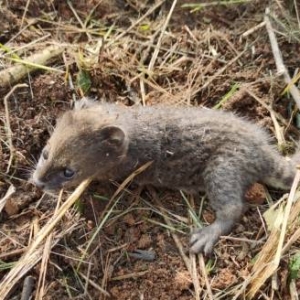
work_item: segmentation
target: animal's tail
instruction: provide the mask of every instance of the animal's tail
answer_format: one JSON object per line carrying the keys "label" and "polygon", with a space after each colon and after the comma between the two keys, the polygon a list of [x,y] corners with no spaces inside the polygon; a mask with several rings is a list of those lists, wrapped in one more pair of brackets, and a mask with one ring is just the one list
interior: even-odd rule
{"label": "animal's tail", "polygon": [[273,161],[274,167],[269,173],[269,177],[264,180],[265,183],[273,187],[285,190],[289,190],[290,189],[294,179],[296,172],[297,165],[300,165],[300,149],[298,149],[294,155],[290,157],[284,157],[277,155],[275,156]]}

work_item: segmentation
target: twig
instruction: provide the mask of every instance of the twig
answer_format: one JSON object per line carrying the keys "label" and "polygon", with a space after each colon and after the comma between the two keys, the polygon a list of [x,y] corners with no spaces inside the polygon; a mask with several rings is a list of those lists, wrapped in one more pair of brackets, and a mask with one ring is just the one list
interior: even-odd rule
{"label": "twig", "polygon": [[264,20],[266,24],[266,28],[268,33],[271,46],[278,74],[283,76],[285,83],[290,86],[289,90],[291,95],[296,103],[296,104],[299,110],[300,108],[300,95],[299,91],[296,87],[292,82],[289,74],[283,62],[282,56],[278,45],[276,37],[269,18],[269,10],[267,7],[265,15]]}
{"label": "twig", "polygon": [[24,59],[25,60],[15,58],[11,58],[12,61],[19,63],[19,64],[10,67],[6,69],[0,70],[0,87],[4,87],[8,86],[17,82],[26,75],[30,72],[37,69],[41,69],[50,70],[63,73],[63,71],[53,68],[44,66],[52,62],[53,58],[58,56],[64,51],[65,47],[61,45],[52,45],[39,52],[34,54]]}
{"label": "twig", "polygon": [[264,21],[260,23],[246,31],[241,35],[241,38],[244,38],[253,33],[260,28],[266,25],[265,21]]}
{"label": "twig", "polygon": [[211,83],[214,80],[219,76],[230,66],[234,63],[239,60],[240,56],[241,58],[247,50],[246,49],[241,52],[235,57],[228,62],[225,66],[221,68],[212,76],[198,89],[193,92],[193,96],[194,95],[208,87]]}
{"label": "twig", "polygon": [[[4,278],[1,283],[0,288],[0,299],[2,300],[6,298],[14,286],[19,282],[20,278],[26,274],[41,258],[42,252],[42,243],[48,235],[52,232],[54,228],[57,224],[62,218],[66,212],[77,200],[91,181],[91,179],[87,179],[81,183],[59,209],[39,232],[33,241],[28,247],[26,252],[18,262],[14,266],[10,271]],[[64,231],[60,234],[65,234],[73,230],[73,226],[69,227],[66,227]],[[57,243],[59,239],[55,238],[55,242],[51,246],[53,247]]]}
{"label": "twig", "polygon": [[279,124],[277,120],[277,118],[278,114],[272,109],[272,107],[263,102],[260,98],[255,95],[251,90],[246,88],[246,92],[259,103],[265,108],[269,111],[270,115],[274,125],[276,138],[278,142],[279,149],[281,149],[283,145],[287,144],[286,143],[284,136],[283,130],[281,126]]}
{"label": "twig", "polygon": [[162,0],[148,10],[146,14],[145,14],[134,23],[126,30],[122,32],[122,33],[112,40],[107,44],[107,47],[111,46],[111,45],[124,36],[129,32],[136,26],[140,23],[147,17],[152,13],[166,1],[167,0]]}
{"label": "twig", "polygon": [[261,238],[260,240],[253,240],[246,238],[240,238],[229,236],[221,236],[221,239],[229,240],[234,241],[243,242],[255,245],[264,244],[265,242],[265,238]]}
{"label": "twig", "polygon": [[51,250],[53,243],[53,232],[51,232],[46,239],[43,251],[42,259],[40,268],[39,277],[37,285],[36,290],[35,300],[43,299],[45,295],[45,283],[47,272],[47,266],[50,258]]}
{"label": "twig", "polygon": [[134,272],[129,274],[126,274],[114,277],[111,278],[110,281],[120,281],[126,279],[135,278],[143,276],[149,272],[149,270],[145,270],[147,271]]}
{"label": "twig", "polygon": [[148,71],[152,72],[151,71],[153,68],[159,52],[162,41],[162,39],[165,33],[166,28],[169,23],[171,17],[177,3],[177,0],[174,0],[167,17],[165,22],[161,30],[161,33],[159,37],[152,57],[150,62],[148,66]]}
{"label": "twig", "polygon": [[270,276],[272,276],[277,269],[278,268],[284,247],[283,248],[284,239],[286,235],[287,227],[291,210],[292,205],[300,178],[300,170],[298,169],[295,176],[287,202],[283,215],[282,220],[278,220],[279,223],[281,221],[280,228],[276,226],[272,230],[270,235],[266,243],[261,251],[260,255],[254,264],[252,278],[248,281],[251,287],[247,295],[251,300],[255,295],[259,289]]}
{"label": "twig", "polygon": [[299,29],[300,29],[300,21],[298,9],[297,0],[294,0],[294,6],[297,20]]}
{"label": "twig", "polygon": [[96,283],[81,272],[78,272],[78,273],[86,282],[88,284],[94,287],[95,288],[101,293],[108,297],[110,297],[110,294],[100,286]]}
{"label": "twig", "polygon": [[20,28],[20,30],[22,29],[26,14],[27,14],[30,2],[31,2],[31,0],[27,0],[26,3],[26,4],[23,15],[22,16]]}
{"label": "twig", "polygon": [[287,252],[294,243],[299,240],[300,236],[300,229],[299,227],[289,239],[286,243],[282,250],[282,255],[286,253],[287,253]]}
{"label": "twig", "polygon": [[146,100],[145,102],[146,96],[145,87],[145,83],[143,79],[145,78],[141,77],[140,78],[139,82],[140,84],[140,88],[142,101],[142,105],[145,106],[146,106]]}
{"label": "twig", "polygon": [[0,260],[7,260],[11,258],[12,257],[18,257],[16,256],[23,254],[26,250],[27,252],[27,247],[22,248],[18,249],[3,253],[0,254]]}
{"label": "twig", "polygon": [[[107,207],[111,207],[109,211],[107,212],[106,208],[100,216],[101,223],[97,226],[97,228],[94,232],[87,245],[83,251],[83,253],[80,259],[80,262],[77,267],[78,271],[80,267],[83,260],[87,255],[88,251],[96,237],[99,233],[107,219],[112,210],[117,203],[116,198],[119,194],[137,175],[141,173],[149,167],[150,167],[153,162],[154,161],[150,161],[141,166],[129,175],[122,183],[115,192],[111,198],[106,206]],[[111,204],[114,203],[113,205]]]}
{"label": "twig", "polygon": [[192,281],[194,286],[195,294],[195,300],[199,300],[201,299],[200,296],[201,290],[202,290],[200,286],[200,282],[198,276],[197,268],[196,257],[197,259],[196,255],[192,254],[190,254],[190,259],[191,273]]}
{"label": "twig", "polygon": [[297,300],[299,300],[299,294],[298,283],[296,286],[296,282],[298,282],[298,280],[292,279],[289,285],[290,295],[290,299]]}
{"label": "twig", "polygon": [[[10,152],[10,156],[6,172],[6,174],[9,172],[10,168],[13,158],[14,152],[14,148],[12,140],[12,132],[10,124],[10,120],[8,104],[8,99],[11,95],[17,88],[28,87],[27,84],[18,84],[14,86],[10,91],[4,98],[5,115],[6,121],[6,128],[8,143]],[[0,82],[1,80],[1,71],[0,73]]]}
{"label": "twig", "polygon": [[193,33],[187,25],[185,25],[184,28],[196,44],[199,44],[199,42]]}
{"label": "twig", "polygon": [[[195,299],[201,299],[200,297],[200,293],[201,289],[199,283],[199,282],[196,265],[196,260],[197,256],[193,254],[191,255],[190,256],[190,260],[189,258],[185,253],[183,249],[182,245],[177,235],[172,231],[171,230],[171,235],[179,251],[179,252],[182,257],[187,269],[188,270],[193,282],[195,293]],[[173,227],[170,221],[163,212],[165,210],[158,196],[154,189],[149,187],[150,188],[148,188],[153,198],[161,212],[161,214],[169,228]],[[206,271],[201,268],[203,272],[205,279],[208,294],[210,299],[214,299],[211,290],[209,283],[207,278]],[[200,266],[202,267],[204,263],[204,269],[205,267],[204,261],[203,261],[201,261],[201,256],[203,260],[203,256],[201,254],[200,257]]]}
{"label": "twig", "polygon": [[86,24],[84,24],[78,15],[71,2],[71,1],[68,0],[67,3],[72,12],[77,20],[81,26],[82,28],[85,32],[87,36],[89,41],[93,40],[92,39],[92,38],[90,34],[86,29]]}
{"label": "twig", "polygon": [[286,233],[288,224],[289,216],[291,212],[292,205],[295,197],[296,192],[300,179],[300,169],[297,169],[297,172],[294,179],[289,196],[288,195],[287,203],[285,208],[284,215],[279,238],[277,250],[276,254],[275,259],[276,264],[279,265],[281,254],[283,248],[284,240]]}
{"label": "twig", "polygon": [[[36,19],[33,19],[29,20],[27,24],[22,28],[19,28],[21,29],[6,42],[6,45],[9,45],[29,27],[34,25],[34,24],[38,22],[38,20]],[[30,42],[29,44],[31,44]]]}
{"label": "twig", "polygon": [[206,268],[204,260],[203,254],[200,254],[199,257],[199,265],[203,275],[205,282],[205,283],[207,290],[208,298],[211,300],[215,299],[214,295],[213,295],[211,287],[206,270]]}
{"label": "twig", "polygon": [[[184,251],[181,243],[177,235],[175,234],[171,231],[171,234],[174,241],[179,251],[179,252],[183,259],[188,270],[192,277],[191,267],[191,264],[189,259],[187,255],[186,255]],[[162,212],[161,214],[164,219],[165,223],[167,224],[169,228],[172,228],[173,227],[170,221],[165,215],[163,212],[164,210],[164,208],[157,194],[153,188],[149,187],[148,188],[153,198],[156,203],[156,205]]]}
{"label": "twig", "polygon": [[[0,199],[0,213],[1,213],[3,209],[6,204],[7,200],[16,192],[16,190],[15,186],[11,184],[3,198]],[[0,260],[1,258],[2,252],[0,255]]]}

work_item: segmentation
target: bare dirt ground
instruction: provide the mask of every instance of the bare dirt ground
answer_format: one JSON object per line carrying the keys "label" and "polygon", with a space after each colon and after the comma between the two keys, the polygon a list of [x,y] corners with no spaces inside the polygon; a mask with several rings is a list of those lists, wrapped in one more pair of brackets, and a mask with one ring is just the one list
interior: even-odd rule
{"label": "bare dirt ground", "polygon": [[[270,9],[269,16],[285,66],[297,86],[300,56],[300,6],[298,1],[206,1],[206,5],[189,7],[190,1],[175,1],[97,0],[71,1],[14,0],[0,2],[0,96],[0,190],[0,199],[4,199],[5,204],[1,213],[0,228],[0,299],[61,299],[243,299],[247,297],[255,299],[298,299],[300,291],[299,270],[299,221],[292,224],[285,236],[284,245],[288,247],[282,252],[273,272],[268,275],[266,270],[259,276],[254,274],[255,264],[264,254],[269,253],[269,263],[274,257],[274,251],[264,249],[270,235],[262,214],[284,193],[255,186],[246,197],[253,202],[232,234],[218,242],[213,257],[207,258],[190,256],[184,252],[188,247],[188,237],[193,225],[191,210],[197,212],[203,224],[213,222],[214,215],[203,195],[195,198],[168,190],[140,189],[132,185],[122,189],[114,201],[109,201],[120,183],[104,184],[93,183],[40,244],[35,258],[31,261],[22,260],[41,229],[51,218],[57,206],[62,204],[55,196],[45,195],[27,181],[59,113],[72,107],[73,101],[85,95],[104,101],[117,102],[127,105],[154,105],[161,102],[170,105],[201,105],[234,111],[266,128],[284,153],[291,153],[299,136],[299,118],[294,99],[282,76],[279,76],[264,19],[266,7]],[[23,61],[31,55],[42,51],[53,45],[59,49],[58,54],[42,62],[34,60],[35,67]],[[14,79],[21,71],[7,77],[11,66],[22,65],[25,76]],[[136,250],[142,250],[155,259],[135,258]],[[8,279],[20,261],[25,265],[14,275],[15,281]],[[250,291],[257,282],[261,283],[253,295]],[[28,86],[19,86],[9,95],[14,85],[24,83]],[[8,190],[14,188],[15,192],[8,196]]]}

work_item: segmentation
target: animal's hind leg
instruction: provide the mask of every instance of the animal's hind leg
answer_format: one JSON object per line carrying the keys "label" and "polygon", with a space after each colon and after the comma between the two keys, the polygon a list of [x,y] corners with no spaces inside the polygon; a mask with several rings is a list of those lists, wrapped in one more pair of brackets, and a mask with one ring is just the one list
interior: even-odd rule
{"label": "animal's hind leg", "polygon": [[219,166],[218,168],[214,168],[213,171],[205,174],[205,179],[206,191],[211,204],[216,214],[216,218],[214,222],[208,226],[195,231],[192,235],[190,241],[190,251],[193,253],[203,252],[205,255],[209,255],[212,251],[215,243],[219,240],[220,236],[229,234],[235,224],[240,218],[245,210],[244,195],[246,188],[245,182],[241,182],[241,173],[235,171],[229,172],[227,166]]}

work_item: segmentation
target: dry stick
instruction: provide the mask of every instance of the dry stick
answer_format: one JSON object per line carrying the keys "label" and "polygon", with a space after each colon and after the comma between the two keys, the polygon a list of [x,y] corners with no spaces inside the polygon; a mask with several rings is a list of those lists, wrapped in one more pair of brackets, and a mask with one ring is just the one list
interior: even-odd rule
{"label": "dry stick", "polygon": [[198,276],[197,267],[196,259],[196,255],[192,254],[191,255],[190,259],[191,273],[190,273],[194,287],[195,293],[195,298],[196,300],[200,300],[200,294],[201,290],[200,283]]}
{"label": "dry stick", "polygon": [[233,51],[235,55],[238,55],[238,52],[232,42],[228,39],[224,33],[217,30],[213,30],[212,32],[217,38],[221,39],[226,42],[228,46],[231,50],[232,51]]}
{"label": "dry stick", "polygon": [[90,9],[92,10],[90,10],[88,15],[85,19],[84,24],[84,28],[86,28],[92,17],[92,16],[100,4],[102,4],[103,0],[101,0],[97,2],[95,6]]}
{"label": "dry stick", "polygon": [[[300,228],[298,228],[289,239],[286,243],[282,251],[283,251],[283,254],[286,253],[286,252],[296,240],[297,240],[300,235]],[[300,201],[298,200],[295,204],[291,213],[290,220],[291,224],[295,224],[293,222],[298,219],[300,212]],[[299,197],[298,194],[297,196]]]}
{"label": "dry stick", "polygon": [[93,265],[92,263],[88,263],[87,275],[85,277],[87,278],[85,279],[84,290],[83,295],[87,295],[89,294],[88,291],[89,284],[88,280],[86,280],[87,279],[91,279],[90,278],[91,269]]}
{"label": "dry stick", "polygon": [[30,72],[37,69],[42,69],[50,70],[63,73],[63,71],[54,68],[44,67],[51,62],[53,58],[58,56],[64,51],[65,47],[61,45],[52,45],[39,52],[34,54],[24,59],[25,60],[11,58],[11,60],[20,63],[20,64],[15,65],[8,68],[0,71],[0,87],[5,87],[18,81]]}
{"label": "dry stick", "polygon": [[86,29],[87,29],[85,25],[82,21],[78,15],[71,2],[71,1],[68,0],[67,3],[72,12],[84,31],[85,31],[85,32],[87,36],[89,41],[93,40],[92,39],[91,35],[90,34]]}
{"label": "dry stick", "polygon": [[199,44],[199,40],[197,40],[197,39],[190,29],[187,25],[184,25],[184,28],[193,40],[195,43],[195,44]]}
{"label": "dry stick", "polygon": [[[200,291],[201,289],[199,285],[199,281],[197,277],[195,260],[196,256],[194,254],[191,261],[185,253],[184,253],[182,245],[178,237],[174,232],[170,231],[170,232],[175,243],[178,249],[180,254],[182,257],[187,269],[189,272],[193,281],[194,289],[195,287],[196,299],[200,300]],[[154,199],[157,204],[157,206],[161,211],[161,215],[163,216],[165,223],[169,226],[167,227],[172,228],[172,225],[169,219],[170,218],[167,218],[163,212],[165,210],[157,194],[153,188],[148,188],[151,193]]]}
{"label": "dry stick", "polygon": [[273,114],[276,119],[280,120],[281,124],[282,123],[286,126],[290,125],[289,124],[286,120],[269,105],[264,102],[258,97],[250,90],[246,88],[246,92],[258,102],[266,109],[271,113],[269,114]]}
{"label": "dry stick", "polygon": [[77,267],[77,271],[80,267],[83,259],[87,256],[88,252],[89,249],[92,244],[92,243],[100,231],[105,221],[105,215],[107,211],[107,210],[110,206],[112,210],[112,204],[121,191],[125,188],[125,186],[131,182],[134,178],[136,176],[141,173],[145,170],[152,165],[153,161],[149,161],[130,174],[122,183],[115,192],[111,198],[106,206],[107,208],[101,214],[99,218],[101,220],[102,220],[98,227],[97,227],[85,249],[84,248],[83,253],[81,257],[80,262]]}
{"label": "dry stick", "polygon": [[52,217],[40,231],[32,243],[28,248],[28,250],[23,256],[15,265],[5,277],[1,283],[0,288],[0,298],[1,300],[5,299],[14,286],[17,284],[21,277],[25,275],[41,258],[42,249],[40,248],[41,244],[46,237],[50,234],[58,222],[61,220],[65,213],[77,200],[92,180],[88,179],[83,181],[68,198],[64,204],[60,208],[55,215],[52,216]]}
{"label": "dry stick", "polygon": [[267,7],[264,19],[264,20],[266,24],[266,28],[268,33],[271,46],[276,65],[277,71],[279,75],[283,75],[284,80],[286,84],[290,86],[289,90],[297,106],[299,110],[300,108],[300,95],[299,91],[294,84],[293,84],[288,72],[283,62],[283,61],[279,47],[277,42],[276,37],[271,24],[270,20],[268,16],[269,12],[269,10]]}
{"label": "dry stick", "polygon": [[[174,234],[171,230],[171,234],[180,253],[184,261],[187,268],[191,275],[191,267],[190,262],[188,257],[184,252],[181,243],[176,234]],[[164,215],[163,211],[165,210],[154,189],[149,187],[149,191],[150,191],[154,199],[157,204],[157,206],[161,211],[161,215],[163,216],[165,223],[169,226],[167,227],[172,228],[173,227],[171,223],[168,218]]]}
{"label": "dry stick", "polygon": [[17,56],[18,58],[18,53],[21,52],[23,53],[24,52],[29,49],[32,49],[33,46],[37,47],[43,45],[45,45],[45,40],[49,39],[50,36],[51,38],[51,34],[49,33],[33,40],[29,43],[23,44],[25,45],[20,46],[17,48],[10,49],[9,54],[12,58],[14,54],[16,58]]}
{"label": "dry stick", "polygon": [[251,28],[245,32],[241,35],[241,38],[244,38],[253,33],[260,28],[264,26],[265,26],[265,21],[262,22],[255,26]]}
{"label": "dry stick", "polygon": [[163,35],[164,37],[165,31],[166,29],[174,10],[177,3],[177,0],[174,0],[172,5],[168,14],[165,22],[162,28],[161,33],[159,37],[152,57],[150,62],[148,66],[148,71],[152,72],[151,71],[153,68],[159,52],[161,46]]}
{"label": "dry stick", "polygon": [[[204,276],[204,279],[207,290],[207,294],[210,300],[213,300],[214,298],[209,281],[207,275],[203,254],[201,253],[197,256],[193,254],[190,254],[191,268],[193,273],[191,274],[193,279],[194,287],[196,294],[196,298],[199,299],[200,295],[200,289],[201,291],[196,265],[196,258],[198,258],[199,266],[201,274]],[[192,205],[194,208],[194,197],[190,199],[193,200]],[[198,293],[199,290],[199,295]]]}
{"label": "dry stick", "polygon": [[210,300],[211,300],[215,299],[214,295],[213,295],[209,280],[207,275],[205,263],[204,259],[203,254],[200,254],[199,257],[199,264],[200,268],[202,271],[204,278],[207,289],[207,293]]}
{"label": "dry stick", "polygon": [[114,43],[129,32],[136,26],[140,23],[153,12],[165,2],[167,0],[163,0],[159,2],[150,9],[147,12],[147,13],[140,18],[134,23],[126,30],[119,35],[114,39],[107,43],[107,47],[111,46]]}
{"label": "dry stick", "polygon": [[[300,179],[300,171],[298,168],[291,188],[291,189],[284,212],[283,219],[280,230],[276,228],[273,229],[269,238],[262,250],[260,255],[257,260],[253,268],[254,272],[250,281],[250,289],[248,293],[249,298],[253,298],[259,289],[270,276],[272,276],[277,269],[279,265],[282,253],[284,240],[287,228],[287,226],[292,205],[295,195]],[[276,253],[275,251],[276,243],[277,245]],[[279,234],[279,240],[277,239]]]}
{"label": "dry stick", "polygon": [[143,79],[143,77],[140,77],[139,83],[140,85],[140,89],[142,101],[142,105],[145,106],[146,106],[146,100],[145,102],[146,96],[145,83]]}
{"label": "dry stick", "polygon": [[300,21],[298,9],[297,2],[297,0],[294,0],[294,4],[296,16],[298,24],[299,30],[300,28]]}
{"label": "dry stick", "polygon": [[299,227],[289,239],[286,243],[283,249],[282,250],[282,254],[285,254],[295,242],[299,240],[300,236],[300,229]]}
{"label": "dry stick", "polygon": [[77,273],[85,280],[85,281],[96,289],[103,294],[108,297],[110,297],[110,294],[100,286],[93,281],[82,273],[80,272]]}
{"label": "dry stick", "polygon": [[250,90],[246,88],[246,92],[259,103],[265,108],[269,111],[270,115],[274,125],[276,138],[278,142],[279,147],[281,148],[283,144],[284,146],[286,143],[284,136],[283,131],[279,124],[277,120],[278,114],[273,110],[271,106],[270,106],[265,103]]}
{"label": "dry stick", "polygon": [[22,29],[26,14],[27,14],[29,5],[31,1],[32,0],[27,0],[23,15],[22,16],[20,28],[20,30]]}
{"label": "dry stick", "polygon": [[161,93],[170,97],[174,96],[169,92],[160,86],[152,82],[144,77],[144,73],[141,73],[139,74],[134,77],[129,81],[130,83],[130,84],[136,80],[137,79],[141,77],[143,77],[143,81],[152,88],[157,91],[161,92]]}
{"label": "dry stick", "polygon": [[114,281],[119,281],[127,279],[135,278],[143,276],[149,272],[149,270],[145,270],[147,271],[134,272],[129,274],[120,275],[120,276],[113,277],[109,280]]}
{"label": "dry stick", "polygon": [[27,247],[22,248],[18,249],[3,253],[0,254],[0,260],[6,260],[12,257],[15,257],[19,255],[25,253],[23,252],[27,251]]}
{"label": "dry stick", "polygon": [[52,245],[53,236],[53,232],[52,231],[46,239],[43,252],[41,264],[40,268],[40,272],[37,286],[36,291],[35,299],[37,300],[42,299],[45,295],[45,283],[47,271],[47,266],[50,256]]}
{"label": "dry stick", "polygon": [[[27,85],[25,84],[18,84],[14,86],[10,91],[4,98],[5,115],[6,121],[6,127],[8,143],[10,152],[10,156],[6,172],[7,173],[9,172],[12,161],[13,160],[14,148],[12,140],[12,132],[10,124],[9,110],[8,105],[8,99],[14,91],[18,88],[27,87]],[[0,82],[1,80],[1,71],[0,73]]]}
{"label": "dry stick", "polygon": [[192,95],[194,95],[201,91],[210,85],[212,81],[222,74],[225,70],[240,58],[247,50],[246,49],[241,52],[235,57],[228,62],[224,67],[220,69],[203,84],[200,88],[195,90]]}
{"label": "dry stick", "polygon": [[[190,259],[190,267],[191,265],[190,273],[194,287],[195,292],[195,296],[196,300],[200,300],[200,293],[202,289],[201,289],[200,285],[200,281],[198,276],[197,267],[197,263],[196,259],[199,258],[195,255],[190,253],[189,257]],[[192,205],[194,206],[194,198],[190,196],[190,200],[193,204]],[[201,255],[200,253],[200,257],[203,257],[202,253]],[[183,195],[181,191],[179,192]],[[199,269],[202,271],[203,271],[201,268]]]}
{"label": "dry stick", "polygon": [[[108,251],[108,255],[106,255],[104,265],[103,275],[102,279],[100,283],[101,284],[101,288],[104,289],[107,285],[109,278],[111,278],[111,276],[115,267],[114,268],[115,264],[114,262],[112,267],[111,265],[111,261],[112,259],[109,252]],[[103,299],[99,297],[99,300]]]}
{"label": "dry stick", "polygon": [[292,279],[289,286],[290,294],[291,298],[289,299],[298,300],[299,300],[299,294],[298,283],[296,287],[296,284],[295,279]]}
{"label": "dry stick", "polygon": [[[6,42],[6,45],[9,45],[29,27],[38,22],[37,19],[31,19],[27,24],[14,35]],[[30,44],[33,42],[29,43]],[[27,43],[26,46],[28,45]]]}
{"label": "dry stick", "polygon": [[[0,213],[1,213],[6,204],[7,200],[16,192],[16,190],[15,186],[11,184],[3,198],[0,199]],[[0,255],[0,260],[1,258],[2,252]]]}

